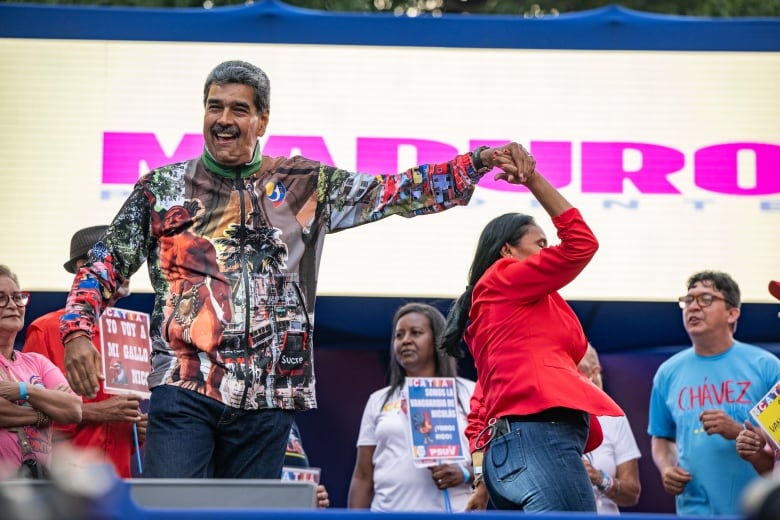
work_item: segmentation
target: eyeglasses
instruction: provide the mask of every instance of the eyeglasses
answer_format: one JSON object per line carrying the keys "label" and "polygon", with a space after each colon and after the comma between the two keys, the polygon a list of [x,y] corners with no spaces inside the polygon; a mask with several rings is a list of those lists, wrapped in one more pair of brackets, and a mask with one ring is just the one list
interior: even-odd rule
{"label": "eyeglasses", "polygon": [[17,307],[24,307],[28,304],[30,297],[30,293],[25,291],[21,292],[15,292],[9,295],[5,293],[0,293],[0,308],[7,307],[11,299]]}
{"label": "eyeglasses", "polygon": [[716,299],[724,301],[729,305],[731,305],[727,299],[710,293],[703,293],[696,295],[689,294],[678,298],[679,305],[681,309],[684,309],[690,305],[695,301],[701,307],[707,307],[713,304]]}

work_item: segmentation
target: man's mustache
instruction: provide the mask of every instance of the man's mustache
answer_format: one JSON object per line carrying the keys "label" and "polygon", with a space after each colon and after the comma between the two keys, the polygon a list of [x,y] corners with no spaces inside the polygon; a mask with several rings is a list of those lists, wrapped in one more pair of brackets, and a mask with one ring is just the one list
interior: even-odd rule
{"label": "man's mustache", "polygon": [[216,124],[212,126],[212,134],[228,134],[232,137],[236,137],[240,135],[240,131],[236,126],[232,125],[226,125]]}

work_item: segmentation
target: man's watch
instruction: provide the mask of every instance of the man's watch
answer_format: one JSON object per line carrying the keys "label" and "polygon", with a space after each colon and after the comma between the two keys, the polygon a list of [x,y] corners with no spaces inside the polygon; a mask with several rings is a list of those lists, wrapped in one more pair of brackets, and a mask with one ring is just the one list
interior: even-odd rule
{"label": "man's watch", "polygon": [[485,150],[491,148],[488,146],[480,146],[471,152],[471,156],[472,162],[476,170],[480,173],[482,173],[488,169],[484,164],[481,158],[481,152]]}

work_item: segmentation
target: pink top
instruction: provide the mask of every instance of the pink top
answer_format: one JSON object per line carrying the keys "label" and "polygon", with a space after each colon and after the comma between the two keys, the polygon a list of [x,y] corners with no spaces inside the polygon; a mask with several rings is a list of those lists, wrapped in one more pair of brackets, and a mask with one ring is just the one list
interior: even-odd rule
{"label": "pink top", "polygon": [[[13,362],[0,355],[0,363],[5,371],[16,381],[25,381],[28,386],[39,385],[51,390],[63,384],[67,385],[67,381],[59,368],[45,357],[36,353],[25,353],[16,351]],[[0,428],[0,464],[16,469],[21,465],[22,453],[15,429]],[[47,466],[50,458],[52,429],[51,423],[43,429],[39,429],[32,425],[25,426],[24,429],[30,444],[38,461]],[[0,380],[4,376],[0,374]]]}

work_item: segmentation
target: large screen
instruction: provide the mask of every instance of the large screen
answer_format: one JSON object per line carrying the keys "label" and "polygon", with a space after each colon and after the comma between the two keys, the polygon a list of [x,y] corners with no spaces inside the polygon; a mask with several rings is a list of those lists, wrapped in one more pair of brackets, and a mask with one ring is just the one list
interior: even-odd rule
{"label": "large screen", "polygon": [[[62,268],[75,229],[111,220],[139,176],[154,167],[199,155],[202,148],[203,83],[212,66],[226,59],[244,59],[264,68],[271,80],[271,118],[262,143],[265,155],[299,154],[348,169],[377,173],[398,172],[419,163],[444,161],[478,146],[515,140],[527,145],[538,160],[538,167],[584,215],[600,240],[600,251],[583,273],[561,292],[569,299],[670,300],[685,292],[686,277],[702,268],[728,271],[740,283],[745,301],[769,301],[767,281],[780,277],[780,52],[718,52],[459,48],[399,46],[127,41],[64,39],[0,38],[0,158],[0,205],[2,258],[31,290],[64,290],[73,279]],[[558,242],[550,219],[526,191],[495,182],[487,174],[469,206],[415,219],[397,217],[327,236],[319,279],[320,295],[451,296],[462,292],[478,235],[487,221],[507,211],[534,214],[552,243]],[[136,292],[150,288],[144,271],[132,280]]]}

